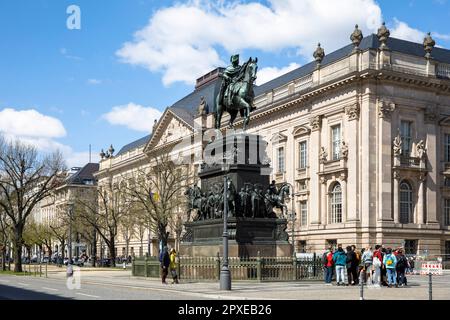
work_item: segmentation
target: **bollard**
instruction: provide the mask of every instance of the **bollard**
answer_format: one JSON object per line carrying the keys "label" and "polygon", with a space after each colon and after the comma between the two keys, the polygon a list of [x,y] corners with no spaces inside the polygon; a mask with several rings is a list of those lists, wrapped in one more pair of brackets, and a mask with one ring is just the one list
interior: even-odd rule
{"label": "bollard", "polygon": [[360,300],[363,301],[364,299],[364,283],[363,279],[364,279],[362,275],[362,273],[361,271],[360,278]]}
{"label": "bollard", "polygon": [[432,298],[432,274],[430,271],[429,276],[429,299],[431,302]]}
{"label": "bollard", "polygon": [[47,261],[45,268],[45,277],[48,278],[48,263]]}

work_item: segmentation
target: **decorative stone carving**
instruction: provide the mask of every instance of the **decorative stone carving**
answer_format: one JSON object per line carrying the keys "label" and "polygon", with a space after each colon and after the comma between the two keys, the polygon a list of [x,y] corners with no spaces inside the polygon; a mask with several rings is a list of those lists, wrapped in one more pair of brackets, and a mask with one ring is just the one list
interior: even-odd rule
{"label": "decorative stone carving", "polygon": [[108,151],[109,151],[110,156],[113,157],[115,150],[113,147],[112,143],[111,145]]}
{"label": "decorative stone carving", "polygon": [[208,105],[204,96],[202,96],[200,100],[200,103],[198,107],[198,116],[202,116],[207,114],[208,109]]}
{"label": "decorative stone carving", "polygon": [[323,147],[321,147],[321,150],[319,154],[319,161],[322,163],[327,161],[328,153],[327,153],[325,148]]}
{"label": "decorative stone carving", "polygon": [[343,173],[340,174],[340,180],[343,181],[347,181],[347,174],[343,172]]}
{"label": "decorative stone carving", "polygon": [[326,184],[328,180],[327,178],[322,176],[321,178],[320,176],[320,184]]}
{"label": "decorative stone carving", "polygon": [[416,148],[417,155],[420,159],[424,159],[426,155],[426,151],[425,144],[423,140],[421,140],[417,143]]}
{"label": "decorative stone carving", "polygon": [[153,135],[154,134],[156,130],[156,128],[158,121],[156,118],[154,121],[154,124],[152,130]]}
{"label": "decorative stone carving", "polygon": [[360,108],[359,103],[356,103],[356,104],[349,106],[348,105],[345,109],[345,112],[348,117],[349,122],[350,121],[359,119],[360,112]]}
{"label": "decorative stone carving", "polygon": [[104,160],[106,156],[106,154],[103,149],[102,149],[99,155],[100,155],[101,160]]}
{"label": "decorative stone carving", "polygon": [[289,240],[289,236],[287,232],[286,233],[287,225],[283,223],[284,224],[279,224],[277,228],[277,241],[287,241]]}
{"label": "decorative stone carving", "polygon": [[436,108],[435,108],[432,106],[427,106],[426,110],[425,111],[424,117],[426,122],[432,123],[436,121],[437,119],[437,115]]}
{"label": "decorative stone carving", "polygon": [[397,157],[401,156],[402,152],[402,143],[403,143],[401,138],[400,133],[394,138],[393,144],[393,148],[394,156]]}
{"label": "decorative stone carving", "polygon": [[421,182],[425,182],[427,179],[427,173],[425,172],[421,172],[418,177],[418,180]]}
{"label": "decorative stone carving", "polygon": [[391,114],[395,109],[395,104],[393,103],[388,102],[384,101],[380,101],[379,104],[379,117],[384,118],[390,118]]}
{"label": "decorative stone carving", "polygon": [[346,160],[348,159],[348,145],[343,141],[342,141],[340,149],[340,158]]}
{"label": "decorative stone carving", "polygon": [[312,131],[315,131],[320,129],[321,127],[321,118],[320,116],[316,116],[310,119],[310,126]]}
{"label": "decorative stone carving", "polygon": [[383,50],[387,50],[388,48],[386,43],[390,35],[390,33],[389,29],[385,26],[385,22],[383,22],[381,27],[378,29],[377,36],[380,43],[380,49]]}
{"label": "decorative stone carving", "polygon": [[431,37],[431,33],[429,31],[424,39],[423,45],[426,53],[425,56],[427,59],[431,59],[431,53],[433,49],[436,44],[435,40]]}
{"label": "decorative stone carving", "polygon": [[320,65],[325,55],[325,52],[323,48],[322,48],[320,43],[318,43],[318,46],[313,54],[313,56],[316,61],[318,65]]}
{"label": "decorative stone carving", "polygon": [[352,41],[355,50],[359,49],[359,46],[363,38],[363,35],[361,30],[359,29],[357,24],[355,25],[355,29],[353,32],[350,37],[351,42]]}
{"label": "decorative stone carving", "polygon": [[399,181],[400,179],[401,181],[401,176],[399,172],[398,171],[394,171],[393,174],[393,178]]}

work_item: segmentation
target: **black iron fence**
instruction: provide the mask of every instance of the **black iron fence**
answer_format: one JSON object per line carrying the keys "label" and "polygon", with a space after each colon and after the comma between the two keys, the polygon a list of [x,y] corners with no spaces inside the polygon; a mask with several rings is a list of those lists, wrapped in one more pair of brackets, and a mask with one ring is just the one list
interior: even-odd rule
{"label": "black iron fence", "polygon": [[[324,274],[323,266],[320,258],[315,256],[310,258],[276,257],[259,257],[246,259],[236,258],[229,258],[229,267],[231,274],[233,280],[272,281],[324,280]],[[180,279],[197,281],[214,280],[219,280],[222,261],[220,257],[180,257],[178,264],[178,274]],[[133,276],[150,277],[159,277],[160,273],[160,262],[155,258],[148,258],[144,259],[138,259],[133,262],[132,272]]]}

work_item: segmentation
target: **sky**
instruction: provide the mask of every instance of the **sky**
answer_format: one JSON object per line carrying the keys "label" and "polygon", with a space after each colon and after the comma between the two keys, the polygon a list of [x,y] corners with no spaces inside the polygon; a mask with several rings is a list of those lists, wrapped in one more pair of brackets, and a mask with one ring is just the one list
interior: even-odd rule
{"label": "sky", "polygon": [[123,146],[150,133],[154,120],[159,118],[164,110],[193,90],[196,79],[217,67],[226,67],[231,54],[239,53],[242,60],[257,56],[259,67],[257,84],[261,84],[312,60],[312,54],[319,41],[327,54],[350,43],[349,36],[357,23],[365,36],[376,31],[384,20],[391,31],[391,36],[421,43],[426,32],[431,32],[439,47],[450,48],[450,0],[266,0],[228,1],[94,0],[0,0],[0,133],[8,139],[18,139],[34,145],[43,153],[59,150],[63,153],[69,166],[82,166],[89,161],[89,145],[92,145],[92,159],[97,162],[99,151],[113,145],[117,151]]}

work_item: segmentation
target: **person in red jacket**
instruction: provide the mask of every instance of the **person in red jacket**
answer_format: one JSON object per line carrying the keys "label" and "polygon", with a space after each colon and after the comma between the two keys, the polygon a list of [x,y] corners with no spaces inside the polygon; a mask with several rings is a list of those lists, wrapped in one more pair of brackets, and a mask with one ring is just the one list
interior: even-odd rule
{"label": "person in red jacket", "polygon": [[331,286],[333,275],[334,265],[333,256],[334,252],[332,247],[330,247],[324,254],[324,260],[325,276],[325,280],[326,284],[330,284]]}
{"label": "person in red jacket", "polygon": [[375,246],[375,250],[373,253],[373,261],[372,266],[373,264],[374,270],[373,281],[374,285],[379,287],[382,279],[381,278],[381,272],[383,265],[383,253],[381,252],[381,248],[380,244]]}

